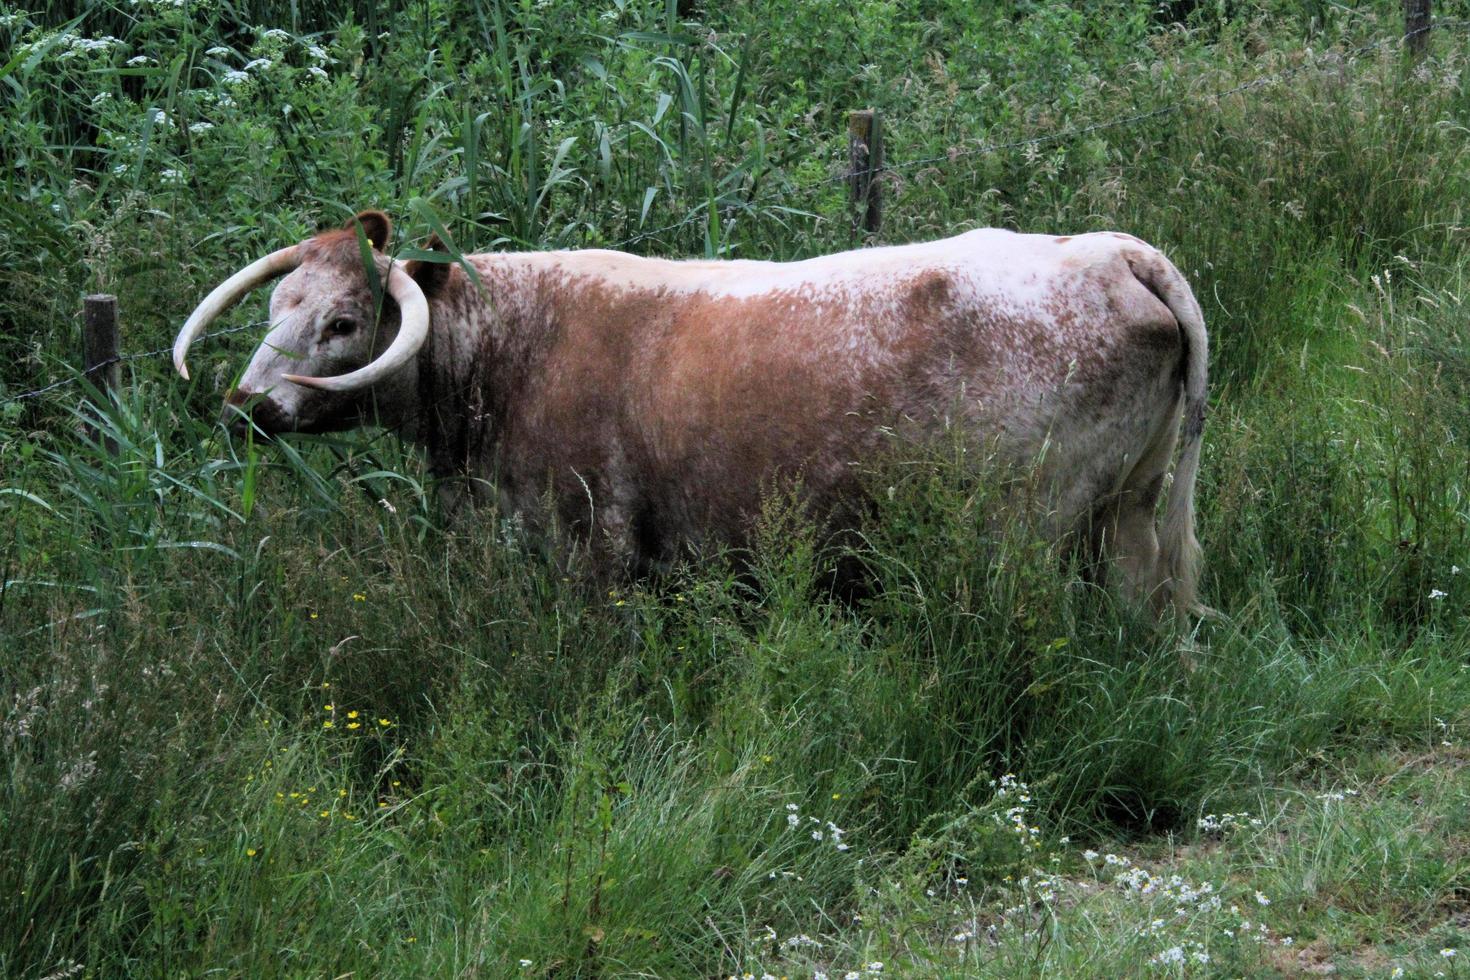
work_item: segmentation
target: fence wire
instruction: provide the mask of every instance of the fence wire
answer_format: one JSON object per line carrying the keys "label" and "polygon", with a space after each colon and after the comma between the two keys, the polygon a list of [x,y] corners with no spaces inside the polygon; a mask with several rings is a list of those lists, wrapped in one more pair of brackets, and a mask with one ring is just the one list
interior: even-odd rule
{"label": "fence wire", "polygon": [[[1095,133],[1129,127],[1175,114],[1203,102],[1216,102],[1256,89],[1288,81],[1307,72],[1352,63],[1386,46],[1402,45],[1421,34],[1436,30],[1463,30],[1470,26],[1470,20],[1443,20],[1415,30],[1359,45],[1340,53],[1329,50],[1297,65],[1264,75],[1219,91],[1180,99],[1154,109],[1122,115],[1107,120],[1003,142],[984,142],[967,148],[952,148],[943,154],[893,163],[863,171],[847,171],[802,185],[787,186],[772,194],[722,206],[721,213],[726,215],[773,203],[865,175],[875,178],[885,173],[899,173],[973,157],[1075,140]],[[708,220],[708,202],[702,203],[679,221],[637,233],[601,247],[616,249],[661,237],[696,223]],[[0,405],[33,399],[81,381],[84,375],[80,373],[53,381],[43,387],[0,399]],[[99,367],[170,354],[172,347],[120,355],[102,363]],[[269,325],[264,320],[208,333],[199,339],[211,339]]]}
{"label": "fence wire", "polygon": [[[78,383],[85,377],[85,373],[79,373],[58,379],[40,388],[28,391],[0,400],[0,405],[36,398],[51,391]],[[172,345],[159,349],[119,355],[105,360],[96,365],[96,371],[113,365],[172,353]],[[257,321],[208,333],[199,338],[201,341],[259,328],[268,325],[268,321]]]}

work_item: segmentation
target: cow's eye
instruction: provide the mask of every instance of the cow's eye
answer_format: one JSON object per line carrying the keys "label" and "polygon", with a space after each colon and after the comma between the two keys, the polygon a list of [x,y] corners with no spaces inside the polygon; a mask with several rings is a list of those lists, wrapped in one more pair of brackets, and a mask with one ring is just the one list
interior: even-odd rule
{"label": "cow's eye", "polygon": [[345,317],[331,319],[324,330],[327,337],[337,337],[350,335],[358,328],[355,320]]}

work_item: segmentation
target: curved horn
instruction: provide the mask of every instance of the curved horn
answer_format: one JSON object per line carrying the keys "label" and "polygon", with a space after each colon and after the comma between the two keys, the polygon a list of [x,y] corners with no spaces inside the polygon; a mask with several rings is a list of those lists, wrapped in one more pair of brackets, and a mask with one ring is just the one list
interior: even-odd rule
{"label": "curved horn", "polygon": [[341,392],[356,390],[370,386],[407,364],[416,356],[428,337],[430,321],[427,301],[420,287],[407,272],[403,263],[395,260],[390,267],[387,278],[387,290],[400,307],[401,321],[398,333],[387,349],[378,358],[359,369],[340,376],[314,377],[285,374],[284,379],[293,383],[328,391]]}
{"label": "curved horn", "polygon": [[173,348],[173,363],[180,375],[187,380],[190,376],[185,363],[185,357],[192,343],[216,317],[232,306],[258,285],[294,269],[300,264],[297,245],[292,245],[269,254],[240,270],[218,286],[203,300],[186,321],[177,336]]}

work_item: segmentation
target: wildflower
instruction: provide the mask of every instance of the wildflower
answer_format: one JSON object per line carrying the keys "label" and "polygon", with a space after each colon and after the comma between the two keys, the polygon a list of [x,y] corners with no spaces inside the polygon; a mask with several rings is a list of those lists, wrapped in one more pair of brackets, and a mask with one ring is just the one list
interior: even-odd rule
{"label": "wildflower", "polygon": [[263,71],[268,69],[273,65],[269,59],[259,58],[251,61],[244,65],[243,72],[250,72],[258,69]]}
{"label": "wildflower", "polygon": [[323,818],[327,818],[330,816],[330,812],[327,810],[323,810],[319,812],[319,817]]}
{"label": "wildflower", "polygon": [[328,720],[323,722],[322,729],[331,729],[335,727],[333,721]]}
{"label": "wildflower", "polygon": [[1258,889],[1255,893],[1255,898],[1259,905],[1263,906],[1267,906],[1271,904],[1271,900],[1261,892]]}
{"label": "wildflower", "polygon": [[283,42],[290,39],[290,35],[282,29],[277,28],[273,28],[266,31],[262,34],[262,39]]}
{"label": "wildflower", "polygon": [[355,730],[361,727],[361,724],[358,722],[349,722],[346,727],[350,730]]}
{"label": "wildflower", "polygon": [[312,611],[309,615],[310,620],[316,620],[318,617],[318,612]]}
{"label": "wildflower", "polygon": [[258,853],[257,849],[253,848],[247,848],[245,854],[246,852],[247,857],[255,857]]}
{"label": "wildflower", "polygon": [[1183,964],[1185,960],[1185,954],[1183,948],[1179,946],[1175,946],[1161,952],[1154,957],[1152,962],[1165,965],[1178,964]]}
{"label": "wildflower", "polygon": [[248,81],[250,76],[243,71],[235,70],[227,70],[223,75],[221,79],[223,83],[230,85],[238,85]]}
{"label": "wildflower", "polygon": [[866,965],[866,971],[870,973],[881,973],[884,968],[884,963],[880,961],[873,961]]}
{"label": "wildflower", "polygon": [[1089,862],[1095,862],[1100,855],[1094,850],[1088,849],[1083,852],[1083,858]]}
{"label": "wildflower", "polygon": [[146,55],[138,55],[128,59],[126,65],[136,67],[153,64],[153,59]]}
{"label": "wildflower", "polygon": [[332,713],[335,709],[335,705],[330,703],[325,705],[324,706],[324,710]]}
{"label": "wildflower", "polygon": [[527,968],[533,965],[533,960],[523,958],[518,961],[519,965],[523,968]]}
{"label": "wildflower", "polygon": [[204,53],[212,57],[224,57],[234,53],[231,49],[221,46],[215,46],[206,50]]}
{"label": "wildflower", "polygon": [[787,821],[789,826],[794,827],[800,823],[799,815],[792,813],[787,815]]}
{"label": "wildflower", "polygon": [[1432,588],[1428,595],[1429,600],[1436,600],[1444,598],[1447,594],[1446,592],[1437,588]]}
{"label": "wildflower", "polygon": [[359,716],[359,712],[356,710],[352,710],[346,713],[349,719],[355,719]]}
{"label": "wildflower", "polygon": [[1446,959],[1451,959],[1457,955],[1457,948],[1443,948],[1439,951],[1441,956]]}
{"label": "wildflower", "polygon": [[366,602],[366,594],[359,592],[354,592],[352,597],[354,601],[361,602]]}
{"label": "wildflower", "polygon": [[386,718],[378,718],[378,725],[385,728],[391,726],[392,722]]}

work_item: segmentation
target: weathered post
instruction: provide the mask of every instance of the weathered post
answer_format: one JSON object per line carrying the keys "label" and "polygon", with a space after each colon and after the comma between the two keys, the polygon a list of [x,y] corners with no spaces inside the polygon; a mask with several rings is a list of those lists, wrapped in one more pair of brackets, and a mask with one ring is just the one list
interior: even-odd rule
{"label": "weathered post", "polygon": [[1431,29],[1431,0],[1403,0],[1405,30],[1404,34],[1407,50],[1414,60],[1418,60],[1426,53]]}
{"label": "weathered post", "polygon": [[875,179],[883,168],[883,153],[881,120],[875,110],[858,110],[849,113],[849,169],[854,231],[878,232],[881,226],[882,204],[881,184]]}
{"label": "weathered post", "polygon": [[[106,401],[117,388],[119,373],[119,338],[117,301],[115,296],[107,294],[92,294],[84,298],[83,345],[85,378],[97,388]],[[89,436],[95,439],[99,432],[98,426],[88,425]],[[110,437],[105,441],[109,452],[115,452],[117,447]]]}

